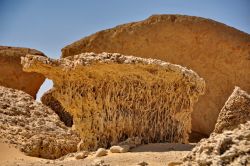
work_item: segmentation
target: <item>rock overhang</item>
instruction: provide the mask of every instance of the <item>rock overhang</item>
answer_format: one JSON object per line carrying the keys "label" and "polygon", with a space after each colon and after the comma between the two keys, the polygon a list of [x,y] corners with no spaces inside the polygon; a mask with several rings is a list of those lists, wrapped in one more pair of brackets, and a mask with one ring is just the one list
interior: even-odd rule
{"label": "rock overhang", "polygon": [[99,54],[91,53],[84,53],[73,57],[69,57],[57,60],[38,56],[28,55],[22,59],[23,70],[30,72],[37,72],[42,74],[54,81],[54,90],[53,95],[62,105],[65,109],[73,115],[74,123],[78,132],[79,132],[87,150],[92,150],[101,147],[106,147],[124,140],[129,137],[134,137],[139,136],[146,142],[164,142],[164,141],[185,143],[188,139],[188,134],[191,129],[191,113],[193,110],[193,105],[205,91],[205,81],[194,72],[183,67],[159,60],[142,58],[122,55],[118,53],[103,53]]}

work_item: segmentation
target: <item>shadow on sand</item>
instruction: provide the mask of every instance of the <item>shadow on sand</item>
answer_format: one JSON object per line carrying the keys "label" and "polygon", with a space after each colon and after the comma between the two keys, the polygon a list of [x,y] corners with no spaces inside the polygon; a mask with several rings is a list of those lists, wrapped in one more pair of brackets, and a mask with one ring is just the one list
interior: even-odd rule
{"label": "shadow on sand", "polygon": [[195,145],[193,144],[187,144],[171,143],[155,143],[153,144],[148,144],[139,146],[135,148],[131,149],[131,152],[161,152],[178,151],[191,151]]}

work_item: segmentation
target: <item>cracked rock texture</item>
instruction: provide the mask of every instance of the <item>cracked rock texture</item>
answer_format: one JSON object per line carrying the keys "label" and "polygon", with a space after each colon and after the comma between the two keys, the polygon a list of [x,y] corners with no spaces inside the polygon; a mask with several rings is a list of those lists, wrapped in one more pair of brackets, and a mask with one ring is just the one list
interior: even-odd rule
{"label": "cracked rock texture", "polygon": [[50,90],[43,94],[43,96],[41,98],[41,102],[45,105],[51,108],[59,117],[61,121],[63,121],[66,126],[71,127],[73,124],[73,119],[71,115],[67,112],[66,111],[62,106],[60,102],[55,98],[53,97],[52,92],[53,94],[53,89]]}
{"label": "cracked rock texture", "polygon": [[131,56],[126,56],[119,54],[101,53],[103,54],[86,53],[71,57],[55,60],[40,56],[28,55],[22,59],[23,69],[28,72],[37,72],[43,74],[54,82],[54,90],[52,94],[73,117],[76,130],[79,132],[83,143],[81,146],[84,150],[95,150],[100,147],[107,148],[120,142],[125,141],[127,138],[140,137],[144,143],[153,142],[187,142],[189,133],[191,129],[191,114],[195,102],[197,102],[199,96],[203,94],[205,90],[205,81],[194,72],[178,65],[174,65],[160,60],[140,58]]}
{"label": "cracked rock texture", "polygon": [[228,165],[237,166],[245,166],[250,164],[250,120],[247,123],[239,125],[238,127],[233,130],[226,130],[221,133],[212,133],[208,139],[202,139],[196,146],[184,159],[183,165],[198,166],[224,166]]}
{"label": "cracked rock texture", "polygon": [[245,92],[238,87],[235,87],[234,91],[228,99],[221,111],[218,118],[215,128],[214,132],[219,133],[220,133],[224,130],[232,130],[238,126],[240,124],[247,123],[245,122],[250,121],[250,95]]}
{"label": "cracked rock texture", "polygon": [[218,115],[226,100],[233,90],[236,84],[245,90],[250,92],[250,35],[221,23],[208,19],[197,17],[178,15],[154,15],[145,20],[122,25],[109,29],[98,32],[73,43],[67,46],[62,49],[62,57],[67,57],[86,52],[93,52],[97,53],[106,52],[116,52],[127,55],[133,55],[141,57],[158,59],[188,67],[197,72],[200,76],[206,80],[206,94],[200,98],[194,109],[192,116],[193,131],[209,135],[213,131]]}
{"label": "cracked rock texture", "polygon": [[29,73],[25,72],[22,70],[21,61],[21,57],[25,56],[27,54],[32,54],[36,55],[45,56],[43,53],[34,49],[16,47],[0,46],[0,85],[3,86],[16,89],[21,90],[29,94],[35,98],[38,91],[43,82],[44,82],[45,78],[43,75],[36,73]]}
{"label": "cracked rock texture", "polygon": [[28,155],[38,157],[50,159],[58,158],[68,153],[76,152],[77,148],[77,145],[80,140],[77,134],[67,127],[60,121],[58,116],[49,108],[40,103],[35,101],[31,96],[21,91],[8,88],[0,86],[0,140],[12,144],[13,144]]}

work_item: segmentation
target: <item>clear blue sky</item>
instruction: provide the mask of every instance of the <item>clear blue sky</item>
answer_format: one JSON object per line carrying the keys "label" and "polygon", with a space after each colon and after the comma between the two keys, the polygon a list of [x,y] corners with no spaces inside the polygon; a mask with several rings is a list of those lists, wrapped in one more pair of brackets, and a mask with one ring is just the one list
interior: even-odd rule
{"label": "clear blue sky", "polygon": [[[142,20],[153,14],[181,14],[197,16],[208,18],[221,22],[250,34],[250,0],[0,0],[0,45],[16,46],[34,48],[40,50],[50,57],[59,58],[61,48],[81,38],[97,31],[113,27],[120,24],[135,21]],[[46,81],[39,91],[38,98],[48,89],[52,86],[52,82]]]}

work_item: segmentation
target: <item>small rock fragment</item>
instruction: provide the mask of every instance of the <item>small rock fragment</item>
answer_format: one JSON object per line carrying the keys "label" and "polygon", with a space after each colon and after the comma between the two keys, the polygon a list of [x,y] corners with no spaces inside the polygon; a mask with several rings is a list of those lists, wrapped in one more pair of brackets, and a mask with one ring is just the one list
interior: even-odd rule
{"label": "small rock fragment", "polygon": [[110,164],[105,163],[104,160],[96,160],[90,165],[93,166],[110,166]]}
{"label": "small rock fragment", "polygon": [[88,156],[88,152],[86,151],[82,151],[84,152],[80,152],[76,154],[75,159],[83,159],[87,157]]}
{"label": "small rock fragment", "polygon": [[130,147],[129,145],[121,145],[119,146],[113,146],[110,148],[110,152],[115,153],[125,153],[129,151]]}
{"label": "small rock fragment", "polygon": [[100,148],[96,151],[95,156],[95,157],[99,157],[107,155],[108,151],[107,150],[103,148]]}
{"label": "small rock fragment", "polygon": [[170,166],[177,166],[182,164],[182,162],[171,162],[167,165]]}
{"label": "small rock fragment", "polygon": [[146,162],[144,161],[140,162],[136,165],[145,166],[150,165]]}

